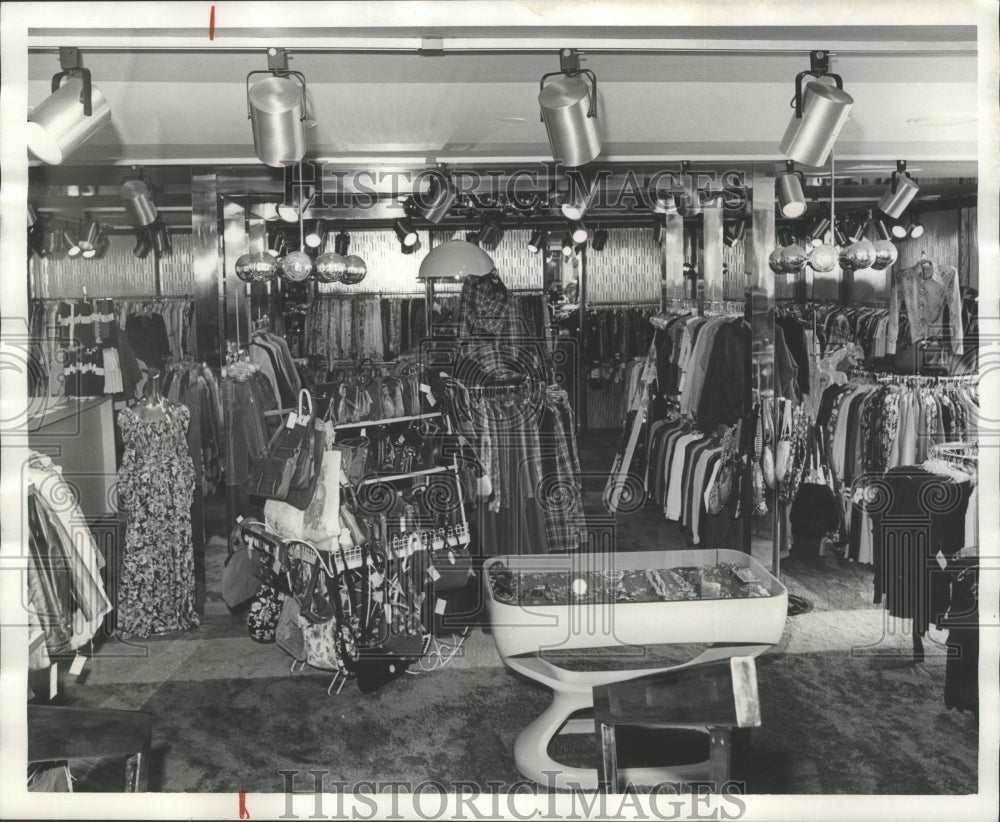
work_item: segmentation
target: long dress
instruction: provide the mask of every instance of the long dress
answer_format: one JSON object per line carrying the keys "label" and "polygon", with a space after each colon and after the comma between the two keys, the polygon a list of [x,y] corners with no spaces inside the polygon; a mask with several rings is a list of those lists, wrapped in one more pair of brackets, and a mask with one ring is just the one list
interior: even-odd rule
{"label": "long dress", "polygon": [[124,454],[118,476],[119,506],[128,516],[119,594],[118,629],[121,635],[144,637],[158,633],[189,629],[200,624],[194,605],[196,593],[191,519],[190,514],[195,476],[186,438],[190,417],[188,408],[179,404],[167,404],[163,419],[145,420],[128,407],[120,411],[118,417],[124,444]]}

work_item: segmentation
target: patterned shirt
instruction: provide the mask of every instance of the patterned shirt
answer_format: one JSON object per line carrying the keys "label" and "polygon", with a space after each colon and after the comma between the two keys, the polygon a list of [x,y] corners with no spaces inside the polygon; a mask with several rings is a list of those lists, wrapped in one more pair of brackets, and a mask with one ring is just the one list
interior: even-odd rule
{"label": "patterned shirt", "polygon": [[[904,304],[909,323],[910,340],[914,343],[949,332],[953,353],[961,355],[963,351],[962,308],[957,268],[950,266],[936,267],[926,262],[896,273],[890,295],[890,311],[886,353],[895,354],[899,332],[900,304]],[[944,316],[945,307],[948,311],[948,323],[945,327]]]}

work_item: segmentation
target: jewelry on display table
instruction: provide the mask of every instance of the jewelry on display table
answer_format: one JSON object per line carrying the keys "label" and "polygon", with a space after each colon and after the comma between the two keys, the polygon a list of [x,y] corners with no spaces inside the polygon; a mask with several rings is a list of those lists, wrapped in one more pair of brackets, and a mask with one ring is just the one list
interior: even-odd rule
{"label": "jewelry on display table", "polygon": [[[519,734],[513,749],[517,770],[539,784],[558,789],[597,789],[597,769],[566,766],[551,759],[547,748],[557,733],[593,733],[593,719],[569,719],[575,712],[593,708],[593,687],[735,656],[758,656],[781,640],[788,608],[788,592],[784,585],[748,554],[724,548],[661,552],[650,551],[597,554],[496,557],[485,562],[483,575],[492,633],[502,660],[508,667],[553,690],[553,703]],[[707,643],[709,647],[688,662],[624,670],[569,670],[544,657],[545,652],[617,647],[634,649],[655,645],[694,645]],[[623,778],[637,785],[692,781],[708,773],[708,762],[660,768],[624,769]]]}

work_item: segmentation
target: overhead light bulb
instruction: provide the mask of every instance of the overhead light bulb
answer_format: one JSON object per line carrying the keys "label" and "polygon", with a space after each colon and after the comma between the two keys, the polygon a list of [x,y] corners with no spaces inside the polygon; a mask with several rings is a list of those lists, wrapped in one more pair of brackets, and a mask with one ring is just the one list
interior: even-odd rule
{"label": "overhead light bulb", "polygon": [[542,251],[545,247],[548,235],[546,229],[535,229],[532,233],[529,240],[528,247],[529,251],[533,254],[536,254]]}
{"label": "overhead light bulb", "polygon": [[569,188],[558,200],[563,215],[570,220],[582,220],[594,201],[598,192],[597,177],[584,178],[579,174],[568,175]]}
{"label": "overhead light bulb", "polygon": [[402,218],[394,221],[393,225],[393,229],[399,241],[403,247],[413,247],[418,241],[418,236],[416,231],[415,231],[409,218]]}
{"label": "overhead light bulb", "polygon": [[897,161],[897,169],[892,175],[890,187],[880,199],[877,205],[878,209],[891,218],[899,218],[910,204],[918,192],[919,187],[906,172],[906,161]]}
{"label": "overhead light bulb", "polygon": [[98,88],[92,85],[90,71],[82,67],[79,48],[60,47],[61,71],[52,78],[50,95],[28,112],[26,138],[28,150],[41,161],[50,164],[58,164],[109,123],[112,115],[110,105]]}
{"label": "overhead light bulb", "polygon": [[801,172],[795,172],[793,163],[789,160],[786,164],[786,170],[778,174],[775,181],[775,186],[781,215],[792,220],[801,217],[806,211],[807,205],[803,191]]}
{"label": "overhead light bulb", "polygon": [[562,241],[562,253],[564,257],[571,257],[574,252],[574,246],[572,238],[567,234]]}
{"label": "overhead light bulb", "polygon": [[94,250],[100,230],[99,224],[95,221],[89,221],[83,224],[79,237],[77,239],[77,243],[82,251]]}
{"label": "overhead light bulb", "polygon": [[924,233],[924,227],[915,216],[911,218],[911,225],[908,234],[911,239],[919,239]]}
{"label": "overhead light bulb", "polygon": [[889,229],[893,239],[899,240],[904,239],[908,236],[909,230],[904,221],[900,220],[893,220],[890,224]]}
{"label": "overhead light bulb", "polygon": [[570,234],[574,243],[578,245],[585,243],[589,236],[589,232],[582,222],[578,221],[571,221],[569,226]]}

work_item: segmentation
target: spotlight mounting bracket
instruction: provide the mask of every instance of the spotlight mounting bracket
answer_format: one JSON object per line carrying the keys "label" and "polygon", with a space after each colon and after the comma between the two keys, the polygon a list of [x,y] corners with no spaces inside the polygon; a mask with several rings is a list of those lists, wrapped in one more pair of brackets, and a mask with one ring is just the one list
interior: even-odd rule
{"label": "spotlight mounting bracket", "polygon": [[817,79],[827,77],[833,80],[839,89],[843,91],[843,82],[840,75],[830,72],[829,52],[824,50],[815,50],[810,52],[810,69],[797,74],[795,84],[795,95],[792,102],[796,118],[801,119],[803,115],[803,100],[802,87],[804,78],[810,76]]}
{"label": "spotlight mounting bracket", "polygon": [[[544,88],[545,82],[548,78],[559,75],[564,75],[571,77],[585,74],[591,82],[591,92],[589,98],[588,118],[595,118],[597,105],[597,78],[593,71],[580,68],[579,50],[571,48],[562,48],[560,52],[560,70],[543,74],[540,80],[540,91]],[[540,116],[540,120],[544,122],[544,117]]]}
{"label": "spotlight mounting bracket", "polygon": [[896,165],[896,171],[892,173],[890,186],[892,194],[895,194],[898,188],[898,181],[900,176],[909,176],[907,172],[907,162],[904,160],[897,160]]}
{"label": "spotlight mounting bracket", "polygon": [[80,76],[82,83],[80,101],[83,106],[83,114],[88,117],[92,116],[91,72],[83,66],[79,47],[59,47],[60,66],[62,70],[53,76],[51,82],[51,92],[56,92],[59,88],[64,77]]}

